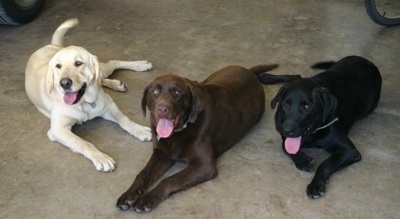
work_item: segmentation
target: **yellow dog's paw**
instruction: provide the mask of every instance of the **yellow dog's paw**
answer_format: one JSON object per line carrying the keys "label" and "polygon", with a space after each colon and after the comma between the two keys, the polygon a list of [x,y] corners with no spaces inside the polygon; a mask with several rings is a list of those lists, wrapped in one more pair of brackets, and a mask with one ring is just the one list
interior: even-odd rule
{"label": "yellow dog's paw", "polygon": [[105,154],[99,151],[95,152],[88,158],[92,161],[92,162],[96,168],[96,170],[103,172],[111,172],[116,169],[116,164],[114,160],[112,158]]}
{"label": "yellow dog's paw", "polygon": [[141,125],[137,126],[132,134],[133,135],[141,141],[151,141],[152,137],[151,131],[150,128],[143,126],[139,126]]}

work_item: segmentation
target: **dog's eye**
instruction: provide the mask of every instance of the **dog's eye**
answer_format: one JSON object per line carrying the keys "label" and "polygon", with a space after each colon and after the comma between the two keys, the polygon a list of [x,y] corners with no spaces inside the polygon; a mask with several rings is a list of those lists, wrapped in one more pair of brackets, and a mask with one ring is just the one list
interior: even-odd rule
{"label": "dog's eye", "polygon": [[282,107],[286,109],[290,108],[290,107],[289,103],[285,102],[283,102],[282,105]]}
{"label": "dog's eye", "polygon": [[78,67],[82,65],[84,63],[80,61],[75,61],[75,63],[74,63],[76,67]]}
{"label": "dog's eye", "polygon": [[60,64],[56,64],[55,68],[56,66],[56,68],[61,69],[62,65]]}
{"label": "dog's eye", "polygon": [[171,87],[170,92],[173,96],[178,97],[182,94],[182,90],[181,90],[177,88],[172,88]]}
{"label": "dog's eye", "polygon": [[303,106],[303,110],[307,112],[311,110],[312,106],[311,106],[308,104],[304,104]]}
{"label": "dog's eye", "polygon": [[157,89],[156,89],[152,90],[152,92],[153,96],[157,96],[159,94],[159,90]]}

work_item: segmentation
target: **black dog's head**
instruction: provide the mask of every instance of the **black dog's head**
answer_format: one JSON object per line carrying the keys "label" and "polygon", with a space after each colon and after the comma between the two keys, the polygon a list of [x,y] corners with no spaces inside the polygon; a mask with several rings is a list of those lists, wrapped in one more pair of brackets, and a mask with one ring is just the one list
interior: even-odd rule
{"label": "black dog's head", "polygon": [[320,87],[310,79],[302,79],[283,86],[278,92],[271,102],[271,107],[275,108],[278,102],[279,103],[277,111],[275,115],[275,123],[277,131],[285,138],[285,148],[288,153],[293,154],[297,153],[299,151],[302,137],[309,135],[315,131],[318,128],[326,123],[329,123],[334,117],[337,104],[337,99],[326,88]]}

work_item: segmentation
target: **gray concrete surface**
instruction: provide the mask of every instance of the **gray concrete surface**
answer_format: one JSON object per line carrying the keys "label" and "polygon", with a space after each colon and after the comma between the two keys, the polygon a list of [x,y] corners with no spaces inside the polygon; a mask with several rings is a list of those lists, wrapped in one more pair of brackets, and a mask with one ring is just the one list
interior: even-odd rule
{"label": "gray concrete surface", "polygon": [[[48,0],[39,17],[31,23],[17,27],[0,26],[0,179],[0,218],[400,218],[400,183],[399,147],[400,103],[399,94],[400,72],[400,27],[386,28],[375,24],[368,18],[361,0],[339,1],[315,0],[233,1],[197,1],[163,0],[156,1]],[[153,63],[154,69],[143,74],[122,70],[112,76],[125,82],[129,87],[128,93],[120,93],[105,89],[128,116],[138,123],[148,124],[148,117],[143,118],[140,103],[143,88],[156,76],[172,72],[194,80],[201,80],[222,67],[233,64],[249,67],[267,63],[280,63],[274,74],[297,73],[308,76],[315,73],[308,68],[316,61],[337,60],[348,55],[361,55],[373,61],[383,73],[383,86],[380,104],[370,116],[356,124],[349,135],[363,155],[363,160],[331,177],[325,196],[316,200],[309,199],[304,191],[315,173],[300,172],[280,149],[280,137],[274,129],[273,120],[274,111],[268,105],[280,85],[265,86],[267,109],[262,121],[241,141],[218,160],[219,175],[216,179],[172,196],[151,213],[122,212],[115,208],[116,200],[130,185],[136,174],[144,167],[152,151],[151,143],[140,142],[113,123],[100,119],[96,119],[74,127],[73,132],[93,143],[116,160],[118,167],[114,173],[98,173],[90,161],[55,142],[50,142],[46,135],[50,121],[38,111],[28,99],[24,90],[24,72],[27,59],[35,50],[50,42],[53,31],[65,20],[76,16],[81,24],[67,34],[65,43],[83,46],[104,61],[111,59],[132,60],[147,59]],[[322,152],[312,151],[318,163],[327,155]],[[169,174],[182,168],[184,164],[179,164]]]}

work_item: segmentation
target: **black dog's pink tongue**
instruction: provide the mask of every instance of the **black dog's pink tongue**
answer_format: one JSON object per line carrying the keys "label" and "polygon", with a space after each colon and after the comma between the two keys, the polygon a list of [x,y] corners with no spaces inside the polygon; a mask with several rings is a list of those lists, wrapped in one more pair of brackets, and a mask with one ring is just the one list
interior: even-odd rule
{"label": "black dog's pink tongue", "polygon": [[160,118],[157,124],[156,131],[159,137],[163,138],[167,138],[168,137],[172,134],[174,126],[172,121],[164,118]]}
{"label": "black dog's pink tongue", "polygon": [[78,92],[66,92],[63,99],[64,99],[64,102],[69,105],[72,105],[75,101],[77,97]]}
{"label": "black dog's pink tongue", "polygon": [[301,135],[300,137],[294,138],[286,138],[285,141],[285,147],[286,151],[290,154],[295,154],[299,151],[301,142]]}

